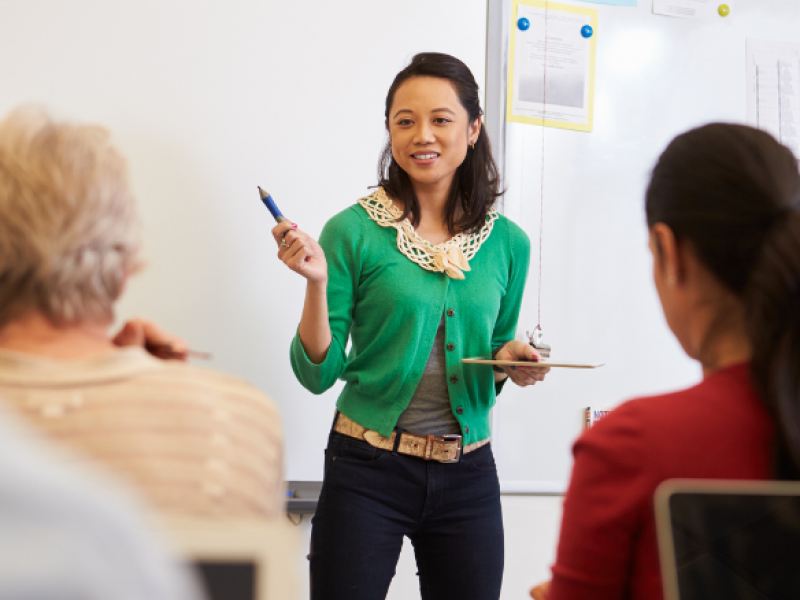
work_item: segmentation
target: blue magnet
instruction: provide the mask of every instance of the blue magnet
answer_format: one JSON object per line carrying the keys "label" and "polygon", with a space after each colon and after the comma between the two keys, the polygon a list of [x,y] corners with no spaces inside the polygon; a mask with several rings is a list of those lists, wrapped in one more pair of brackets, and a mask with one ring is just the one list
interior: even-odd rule
{"label": "blue magnet", "polygon": [[519,29],[523,31],[525,31],[529,29],[530,25],[530,21],[526,18],[525,19],[524,17],[519,19],[517,24]]}
{"label": "blue magnet", "polygon": [[589,39],[588,38],[592,37],[593,33],[593,29],[590,25],[586,25],[581,28],[581,35],[585,38]]}

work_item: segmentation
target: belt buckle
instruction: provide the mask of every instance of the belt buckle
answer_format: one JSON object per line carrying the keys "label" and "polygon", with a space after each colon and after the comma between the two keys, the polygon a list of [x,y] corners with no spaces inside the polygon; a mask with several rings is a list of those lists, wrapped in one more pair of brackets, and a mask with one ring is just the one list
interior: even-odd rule
{"label": "belt buckle", "polygon": [[462,455],[463,441],[462,435],[456,434],[443,435],[442,438],[445,442],[457,441],[457,453],[456,458],[448,460],[441,460],[437,462],[448,464],[455,463],[459,463]]}

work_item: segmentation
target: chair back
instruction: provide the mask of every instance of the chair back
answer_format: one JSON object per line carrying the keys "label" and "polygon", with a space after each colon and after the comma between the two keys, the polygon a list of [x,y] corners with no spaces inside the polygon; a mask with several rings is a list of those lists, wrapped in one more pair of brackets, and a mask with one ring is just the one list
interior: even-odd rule
{"label": "chair back", "polygon": [[298,580],[302,562],[299,550],[298,534],[296,528],[284,521],[271,522],[262,520],[198,519],[177,517],[160,521],[159,526],[167,542],[181,559],[194,566],[210,600],[293,600],[298,598]]}

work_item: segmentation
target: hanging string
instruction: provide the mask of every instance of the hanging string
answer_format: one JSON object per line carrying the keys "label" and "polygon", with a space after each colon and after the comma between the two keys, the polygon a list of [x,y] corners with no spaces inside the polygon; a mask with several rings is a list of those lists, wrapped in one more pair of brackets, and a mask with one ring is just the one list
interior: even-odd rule
{"label": "hanging string", "polygon": [[538,294],[537,321],[537,328],[541,333],[541,300],[542,278],[543,215],[544,195],[545,153],[545,132],[546,128],[545,124],[546,112],[546,83],[547,61],[547,49],[548,43],[547,38],[549,6],[549,0],[546,0],[545,5],[544,49],[543,72],[543,92],[542,115],[542,136],[541,159],[541,168],[540,215],[539,248],[539,271]]}

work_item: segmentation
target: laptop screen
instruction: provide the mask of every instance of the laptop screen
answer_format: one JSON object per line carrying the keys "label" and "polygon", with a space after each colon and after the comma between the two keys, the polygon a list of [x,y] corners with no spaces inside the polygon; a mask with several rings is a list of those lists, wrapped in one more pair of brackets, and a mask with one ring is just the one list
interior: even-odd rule
{"label": "laptop screen", "polygon": [[676,489],[668,497],[672,548],[677,586],[680,600],[796,599],[800,598],[800,496],[749,490],[683,491]]}
{"label": "laptop screen", "polygon": [[256,592],[257,572],[257,566],[255,562],[239,561],[198,561],[194,565],[207,596],[208,600],[257,600]]}

